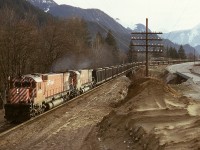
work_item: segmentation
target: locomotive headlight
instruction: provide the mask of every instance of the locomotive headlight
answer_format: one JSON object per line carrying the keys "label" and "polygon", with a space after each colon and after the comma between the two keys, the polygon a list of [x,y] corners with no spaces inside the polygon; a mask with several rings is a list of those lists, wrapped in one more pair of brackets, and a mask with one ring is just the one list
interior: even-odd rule
{"label": "locomotive headlight", "polygon": [[19,93],[19,89],[17,89],[17,95]]}

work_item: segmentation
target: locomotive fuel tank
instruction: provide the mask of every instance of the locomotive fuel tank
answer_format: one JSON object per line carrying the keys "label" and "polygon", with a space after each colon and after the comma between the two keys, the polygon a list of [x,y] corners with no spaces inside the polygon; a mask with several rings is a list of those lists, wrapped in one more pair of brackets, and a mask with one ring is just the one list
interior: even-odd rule
{"label": "locomotive fuel tank", "polygon": [[64,101],[64,99],[63,98],[59,98],[59,99],[54,100],[46,104],[47,108],[47,110],[51,109],[63,103]]}

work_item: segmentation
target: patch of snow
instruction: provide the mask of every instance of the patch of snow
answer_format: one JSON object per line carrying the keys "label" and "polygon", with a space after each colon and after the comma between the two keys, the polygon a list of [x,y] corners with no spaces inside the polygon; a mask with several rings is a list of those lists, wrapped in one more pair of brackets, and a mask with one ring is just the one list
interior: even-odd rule
{"label": "patch of snow", "polygon": [[138,27],[136,24],[132,26],[134,27],[130,28],[133,30],[137,30],[137,26]]}
{"label": "patch of snow", "polygon": [[47,13],[50,9],[48,8],[44,11]]}
{"label": "patch of snow", "polygon": [[117,22],[124,27],[127,28],[127,26],[126,23],[125,25],[123,21],[118,18],[115,18],[116,23]]}
{"label": "patch of snow", "polygon": [[189,39],[189,43],[191,43],[195,37],[199,34],[197,29],[196,28],[194,29],[190,32]]}
{"label": "patch of snow", "polygon": [[184,32],[180,34],[180,39],[181,39],[180,43],[183,43],[184,41],[185,33]]}

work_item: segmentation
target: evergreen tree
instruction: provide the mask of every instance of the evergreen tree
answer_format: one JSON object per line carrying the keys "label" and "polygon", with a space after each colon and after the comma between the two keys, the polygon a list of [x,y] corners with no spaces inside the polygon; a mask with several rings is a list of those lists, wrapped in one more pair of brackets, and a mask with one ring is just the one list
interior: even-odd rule
{"label": "evergreen tree", "polygon": [[166,49],[165,47],[166,57],[169,58],[170,58],[169,46],[168,48],[168,45]]}
{"label": "evergreen tree", "polygon": [[171,47],[169,49],[169,54],[170,58],[178,59],[176,58],[178,58],[178,54],[176,49]]}
{"label": "evergreen tree", "polygon": [[105,42],[108,44],[112,51],[113,59],[113,64],[117,64],[119,61],[119,50],[117,46],[117,43],[113,35],[111,30],[109,30],[105,39]]}
{"label": "evergreen tree", "polygon": [[105,43],[104,39],[101,34],[102,33],[98,32],[95,37],[92,44],[92,51],[94,60],[92,61],[94,62],[93,66],[95,67],[99,67],[103,65],[104,65],[104,64],[105,60],[104,62],[105,56],[104,58],[105,53],[104,48],[104,43]]}
{"label": "evergreen tree", "polygon": [[157,58],[162,56],[161,50],[163,49],[154,47],[153,49],[153,53],[152,54],[154,58]]}
{"label": "evergreen tree", "polygon": [[134,62],[138,61],[137,60],[137,54],[135,50],[134,46],[131,45],[133,45],[132,42],[133,41],[130,41],[128,53],[127,51],[127,58],[129,63]]}
{"label": "evergreen tree", "polygon": [[111,46],[116,49],[117,49],[117,43],[113,35],[111,30],[108,31],[108,32],[105,40],[107,44]]}
{"label": "evergreen tree", "polygon": [[98,50],[102,48],[102,46],[104,43],[105,42],[103,37],[100,32],[98,32],[95,37],[92,43],[92,48],[96,50]]}
{"label": "evergreen tree", "polygon": [[186,59],[186,57],[185,50],[184,50],[182,45],[181,45],[178,51],[178,55],[180,59]]}

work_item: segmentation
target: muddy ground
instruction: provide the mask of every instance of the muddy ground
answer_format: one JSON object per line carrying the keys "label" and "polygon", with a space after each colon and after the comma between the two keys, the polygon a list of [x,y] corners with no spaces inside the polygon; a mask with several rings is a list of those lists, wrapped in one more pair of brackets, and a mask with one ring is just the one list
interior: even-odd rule
{"label": "muddy ground", "polygon": [[139,69],[138,74],[129,79],[124,76],[112,81],[95,92],[77,100],[67,105],[40,119],[36,122],[32,123],[27,126],[0,137],[0,149],[43,150],[47,149],[52,150],[125,150],[130,149],[140,150],[144,149],[151,150],[157,149],[182,150],[186,149],[188,150],[200,148],[200,103],[185,96],[180,92],[181,88],[184,84],[179,84],[179,87],[173,88],[174,85],[165,85],[166,73],[164,73],[165,66],[160,67],[154,67],[150,68],[150,78],[141,77],[144,73],[144,71]]}
{"label": "muddy ground", "polygon": [[6,121],[6,119],[4,119],[4,110],[2,109],[0,109],[0,127],[4,125]]}

